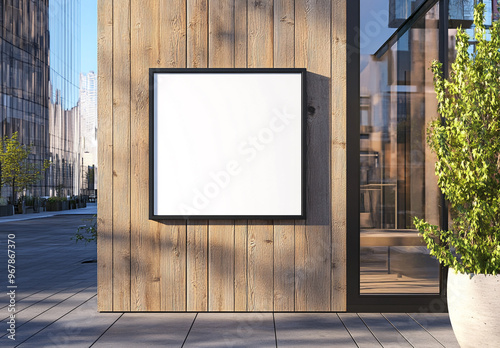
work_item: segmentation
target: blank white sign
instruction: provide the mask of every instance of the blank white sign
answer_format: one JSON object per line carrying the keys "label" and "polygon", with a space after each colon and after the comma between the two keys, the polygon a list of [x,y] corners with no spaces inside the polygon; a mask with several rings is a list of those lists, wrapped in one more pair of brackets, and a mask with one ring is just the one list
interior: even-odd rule
{"label": "blank white sign", "polygon": [[151,218],[242,217],[285,217],[295,218],[303,216],[303,130],[302,69],[285,72],[272,70],[264,72],[201,70],[168,71],[168,69],[152,69],[153,96],[152,101],[152,168],[153,174]]}

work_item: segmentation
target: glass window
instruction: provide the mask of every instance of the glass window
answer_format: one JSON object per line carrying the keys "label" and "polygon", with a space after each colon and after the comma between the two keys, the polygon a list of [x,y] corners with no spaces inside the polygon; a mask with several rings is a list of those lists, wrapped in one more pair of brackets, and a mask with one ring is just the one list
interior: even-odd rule
{"label": "glass window", "polygon": [[[433,88],[432,74],[429,69],[431,62],[439,57],[438,34],[439,5],[433,7],[409,28],[405,28],[405,21],[424,1],[397,0],[383,1],[361,0],[360,69],[360,294],[439,294],[439,264],[430,255],[412,224],[413,216],[424,217],[429,221],[439,224],[440,208],[440,195],[434,173],[435,158],[426,145],[425,138],[425,127],[430,120],[436,117],[437,102]],[[387,41],[397,29],[399,33],[393,41]]]}
{"label": "glass window", "polygon": [[[434,169],[435,158],[426,144],[426,125],[437,116],[437,103],[433,87],[433,77],[429,68],[432,61],[439,59],[439,3],[423,13],[430,1],[406,0],[360,0],[361,8],[359,37],[360,45],[360,240],[360,294],[439,294],[439,267],[437,261],[431,257],[412,224],[412,218],[417,216],[439,226],[442,210]],[[456,27],[465,28],[471,38],[470,51],[474,51],[473,0],[449,0],[447,52],[440,52],[446,55],[450,64],[455,58]],[[487,26],[499,18],[499,4],[497,0],[487,0],[485,22]],[[415,12],[417,20],[410,25],[410,15]]]}
{"label": "glass window", "polygon": [[[80,27],[80,0],[54,1],[24,1],[14,0],[11,5],[4,7],[4,2],[0,1],[0,24],[6,30],[0,31],[0,104],[6,105],[0,111],[1,135],[9,135],[16,131],[20,131],[20,139],[28,143],[34,143],[38,162],[48,157],[50,152],[58,152],[69,168],[74,168],[79,146],[71,121],[78,117],[76,106],[78,102],[78,75],[72,71],[79,71]],[[55,190],[47,186],[62,184],[61,180],[57,181],[47,177],[33,194],[46,195]],[[67,172],[66,192],[78,194],[78,188],[73,185],[75,170]],[[50,105],[50,96],[55,104],[64,101],[64,105]]]}

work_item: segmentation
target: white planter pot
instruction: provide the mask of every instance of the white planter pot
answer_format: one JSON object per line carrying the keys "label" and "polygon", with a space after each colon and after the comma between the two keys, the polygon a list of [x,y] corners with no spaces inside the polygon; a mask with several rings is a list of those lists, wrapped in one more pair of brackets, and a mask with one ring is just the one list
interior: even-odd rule
{"label": "white planter pot", "polygon": [[500,337],[500,276],[464,274],[458,273],[456,275],[454,270],[450,268],[448,274],[447,297],[449,314],[453,330],[461,348],[474,348],[499,347]]}

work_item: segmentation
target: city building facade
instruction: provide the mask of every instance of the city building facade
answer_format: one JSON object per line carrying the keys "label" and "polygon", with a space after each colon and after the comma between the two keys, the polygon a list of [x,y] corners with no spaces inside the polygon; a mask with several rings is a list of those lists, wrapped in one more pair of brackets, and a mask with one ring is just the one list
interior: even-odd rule
{"label": "city building facade", "polygon": [[[0,136],[10,136],[17,131],[21,144],[32,145],[32,154],[30,160],[41,166],[44,160],[51,160],[51,165],[39,182],[33,185],[21,194],[36,196],[50,196],[58,194],[62,196],[78,194],[81,185],[80,166],[79,74],[80,70],[80,0],[42,0],[38,1],[22,0],[0,0]],[[1,192],[3,196],[9,197],[9,189],[5,186]]]}
{"label": "city building facade", "polygon": [[97,76],[93,70],[86,74],[80,73],[80,104],[81,126],[81,147],[82,179],[83,177],[81,192],[87,195],[92,195],[92,191],[96,189],[96,181],[97,175],[95,175],[98,154],[97,149]]}

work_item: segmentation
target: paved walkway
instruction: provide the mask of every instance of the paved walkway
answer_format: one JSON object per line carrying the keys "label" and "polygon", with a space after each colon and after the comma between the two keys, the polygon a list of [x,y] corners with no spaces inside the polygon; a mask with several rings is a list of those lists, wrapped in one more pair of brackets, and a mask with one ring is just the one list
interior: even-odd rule
{"label": "paved walkway", "polygon": [[60,211],[48,211],[37,213],[21,214],[17,214],[10,216],[6,216],[0,217],[0,224],[10,222],[16,221],[20,221],[50,217],[61,215],[97,215],[97,203],[87,203],[87,207],[83,208]]}
{"label": "paved walkway", "polygon": [[[97,313],[96,308],[96,263],[91,261],[96,259],[95,244],[76,243],[71,238],[79,225],[85,223],[82,219],[93,215],[69,215],[65,212],[48,217],[25,220],[20,219],[5,221],[1,217],[0,230],[0,258],[0,283],[3,288],[0,305],[0,347],[201,347],[426,347],[458,347],[446,314],[340,313],[167,313]],[[9,303],[7,283],[7,243],[9,234],[15,234],[16,258],[16,294],[15,341],[8,338]]]}

